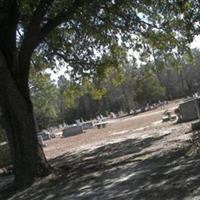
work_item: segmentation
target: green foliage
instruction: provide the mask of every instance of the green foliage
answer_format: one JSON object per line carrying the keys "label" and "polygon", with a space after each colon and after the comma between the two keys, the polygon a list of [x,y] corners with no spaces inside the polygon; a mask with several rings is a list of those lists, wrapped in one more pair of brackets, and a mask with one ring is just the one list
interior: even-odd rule
{"label": "green foliage", "polygon": [[159,81],[155,75],[151,71],[144,69],[144,71],[140,72],[136,80],[135,87],[136,96],[135,100],[141,103],[152,102],[158,101],[161,98],[165,95],[165,88],[161,86],[160,82]]}
{"label": "green foliage", "polygon": [[184,63],[187,64],[191,64],[197,66],[199,66],[200,54],[200,50],[198,49],[193,49],[192,52],[188,52],[184,54],[183,59],[184,57]]}
{"label": "green foliage", "polygon": [[119,72],[114,74],[114,78],[112,78],[112,83],[114,86],[118,86],[122,84],[124,82],[125,78],[124,74],[122,73],[124,72],[120,72],[119,70]]}
{"label": "green foliage", "polygon": [[[200,6],[198,0],[191,0],[179,1],[175,0],[169,1],[142,0],[134,1],[130,0],[118,1],[113,1],[101,0],[95,1],[63,0],[35,1],[21,0],[19,6],[19,17],[18,26],[17,44],[18,52],[25,47],[35,49],[32,59],[33,67],[38,72],[31,76],[30,84],[33,102],[37,116],[42,116],[49,121],[51,119],[60,118],[64,119],[65,111],[79,107],[88,107],[88,102],[92,103],[106,101],[110,102],[110,106],[106,106],[109,111],[113,105],[116,109],[125,108],[129,109],[133,105],[135,100],[140,101],[153,100],[163,96],[165,91],[158,81],[156,73],[167,67],[172,66],[178,71],[182,70],[181,56],[188,50],[188,45],[199,32],[199,10]],[[151,66],[152,72],[140,70],[134,68],[130,69],[127,68],[127,57],[126,52],[130,49],[139,52],[140,59]],[[70,81],[60,78],[57,87],[50,81],[48,75],[39,72],[47,68],[65,68],[70,76]],[[24,45],[24,41],[34,42],[32,46]],[[152,57],[155,58],[152,64]],[[111,94],[115,96],[114,100]]]}
{"label": "green foliage", "polygon": [[[65,122],[70,123],[74,123],[75,120],[80,118],[87,119],[95,118],[99,114],[105,114],[110,112],[129,111],[145,105],[147,103],[158,102],[159,100],[175,98],[191,95],[200,88],[200,67],[199,69],[200,54],[198,50],[193,50],[192,55],[193,61],[189,62],[187,57],[182,57],[179,63],[183,63],[179,71],[176,70],[169,56],[169,60],[162,61],[162,66],[159,70],[158,61],[149,63],[138,68],[137,68],[135,63],[131,63],[124,65],[121,72],[123,81],[119,81],[114,84],[112,80],[116,80],[116,75],[121,76],[119,72],[117,75],[117,70],[110,70],[114,68],[109,68],[110,72],[108,72],[107,77],[104,81],[96,81],[87,77],[82,77],[81,82],[80,83],[76,83],[71,80],[69,80],[63,76],[59,77],[56,87],[50,80],[48,75],[43,74],[39,76],[34,75],[31,79],[37,79],[37,85],[42,85],[38,88],[49,88],[44,85],[51,85],[56,91],[51,99],[54,98],[56,102],[50,104],[56,111],[57,115],[54,116],[54,122],[57,121],[61,123]],[[32,101],[37,107],[38,101],[42,102],[39,94],[34,97],[40,99]],[[46,112],[43,112],[43,123],[45,126]],[[52,125],[52,118],[48,118],[49,120],[47,124]],[[38,116],[37,112],[41,113],[42,108],[36,110],[36,116]],[[52,92],[48,92],[47,101]],[[45,95],[48,91],[43,91]],[[43,103],[47,104],[48,102]]]}
{"label": "green foliage", "polygon": [[50,80],[50,76],[47,74],[40,73],[36,72],[31,73],[30,82],[30,86],[32,101],[34,106],[34,110],[36,115],[36,118],[38,121],[40,128],[55,124],[58,116],[58,109],[57,105],[58,97],[58,92],[55,84]]}
{"label": "green foliage", "polygon": [[[36,57],[38,56],[42,58],[44,65],[38,65],[41,66],[50,68],[61,67],[66,67],[75,81],[83,76],[94,78],[107,76],[107,68],[112,67],[117,68],[123,62],[125,49],[131,48],[141,53],[141,59],[148,60],[152,54],[167,54],[175,51],[182,54],[187,48],[187,44],[192,41],[194,35],[197,35],[199,31],[198,25],[199,13],[199,1],[195,0],[178,1],[174,0],[170,1],[141,0],[135,1],[130,0],[120,1],[108,1],[104,0],[92,1],[74,1],[70,0],[40,1],[32,1],[22,0],[19,5],[19,24],[18,28],[21,33],[17,40],[19,48],[27,32],[37,33],[36,44],[37,50],[33,58],[37,66],[38,61]],[[39,10],[43,13],[43,17],[35,14]]]}
{"label": "green foliage", "polygon": [[72,82],[64,93],[64,104],[66,108],[70,108],[75,106],[76,100],[82,96],[83,94],[83,93],[80,89],[77,84],[74,84]]}
{"label": "green foliage", "polygon": [[94,100],[101,100],[104,95],[105,95],[107,90],[104,88],[93,88],[93,90],[91,92],[92,96]]}

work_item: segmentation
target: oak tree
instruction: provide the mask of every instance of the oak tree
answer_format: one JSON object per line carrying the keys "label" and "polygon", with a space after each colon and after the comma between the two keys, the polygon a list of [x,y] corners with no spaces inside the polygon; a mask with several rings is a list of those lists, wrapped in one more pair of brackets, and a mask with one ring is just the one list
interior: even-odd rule
{"label": "oak tree", "polygon": [[[199,33],[199,0],[173,0],[169,1],[141,0],[48,0],[0,0],[0,104],[3,116],[3,125],[7,133],[14,165],[15,182],[20,186],[30,184],[37,177],[44,176],[50,173],[50,166],[46,160],[42,150],[38,144],[32,103],[30,98],[29,83],[29,74],[31,66],[37,63],[37,57],[41,57],[45,65],[50,68],[56,66],[65,67],[73,79],[78,79],[81,75],[95,79],[98,75],[98,71],[96,67],[100,65],[102,56],[110,52],[116,44],[147,54],[158,54],[163,53],[176,55],[187,47],[187,43],[192,41],[194,35]],[[119,61],[117,57],[112,62]]]}

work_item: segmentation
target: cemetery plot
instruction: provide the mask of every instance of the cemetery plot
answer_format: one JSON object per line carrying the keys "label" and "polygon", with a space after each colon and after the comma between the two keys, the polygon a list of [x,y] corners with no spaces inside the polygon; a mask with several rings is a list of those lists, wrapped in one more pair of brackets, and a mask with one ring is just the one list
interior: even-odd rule
{"label": "cemetery plot", "polygon": [[[66,129],[64,134],[69,137],[60,138],[56,138],[53,140],[49,140],[45,142],[48,146],[44,148],[47,158],[52,158],[62,154],[68,151],[75,151],[83,147],[84,148],[90,146],[91,148],[95,147],[96,143],[102,142],[109,141],[114,137],[114,138],[123,136],[123,134],[114,134],[119,132],[124,133],[129,133],[133,132],[137,129],[137,132],[141,132],[149,128],[154,130],[154,124],[160,124],[162,117],[164,110],[158,107],[157,109],[142,113],[135,116],[131,115],[123,118],[115,118],[105,121],[98,123],[104,123],[105,128],[91,128],[84,131],[84,134],[81,134],[83,130],[79,127],[74,126]],[[172,109],[177,106],[177,103],[172,102],[168,105],[166,105],[166,109]],[[95,122],[93,125],[95,126]],[[162,124],[161,125],[166,126]],[[126,130],[126,132],[123,131]]]}
{"label": "cemetery plot", "polygon": [[[72,137],[62,138],[56,138],[53,140],[47,140],[48,145],[44,149],[46,154],[52,165],[62,170],[62,172],[59,176],[55,175],[45,178],[44,182],[35,183],[29,190],[16,194],[13,200],[24,199],[70,199],[74,200],[89,199],[143,199],[147,200],[166,199],[192,199],[200,197],[198,192],[199,156],[196,157],[188,156],[188,142],[191,138],[191,133],[183,134],[190,130],[190,123],[179,123],[175,125],[170,122],[162,123],[161,119],[163,112],[162,108],[135,116],[111,120],[104,129],[88,129],[85,134],[79,134]],[[172,104],[167,108],[172,109],[176,104]]]}

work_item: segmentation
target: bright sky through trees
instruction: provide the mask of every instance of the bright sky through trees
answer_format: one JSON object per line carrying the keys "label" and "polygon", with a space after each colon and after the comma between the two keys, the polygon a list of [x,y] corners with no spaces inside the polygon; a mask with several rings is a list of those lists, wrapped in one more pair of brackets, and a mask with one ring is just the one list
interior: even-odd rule
{"label": "bright sky through trees", "polygon": [[[56,72],[57,73],[53,72],[52,71],[51,69],[47,69],[46,72],[51,74],[51,79],[57,81],[59,76],[64,75],[68,78],[69,78],[69,75],[65,73],[66,69],[67,68],[61,68],[61,69]],[[190,46],[192,49],[196,48],[200,49],[200,35],[197,36],[196,35],[193,41],[190,45]],[[136,52],[134,56],[136,57],[137,61],[137,63],[140,63],[139,58],[138,59],[139,54],[137,53]]]}

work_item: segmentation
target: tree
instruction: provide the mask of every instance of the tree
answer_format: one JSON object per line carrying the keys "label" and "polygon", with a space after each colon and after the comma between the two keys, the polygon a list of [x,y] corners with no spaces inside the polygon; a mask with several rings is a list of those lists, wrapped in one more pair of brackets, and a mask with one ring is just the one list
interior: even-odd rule
{"label": "tree", "polygon": [[188,53],[174,62],[174,60],[170,58],[169,57],[164,60],[164,58],[155,61],[148,64],[148,67],[151,68],[154,73],[158,78],[162,86],[166,87],[166,96],[169,98],[179,98],[193,95],[195,92],[199,91],[199,77],[200,75],[199,64],[200,57],[199,50],[195,49],[193,49],[188,55]]}
{"label": "tree", "polygon": [[135,85],[135,89],[136,95],[135,100],[144,106],[147,103],[151,103],[157,101],[162,98],[165,94],[165,88],[161,86],[159,81],[155,75],[148,69],[142,68],[142,69],[138,75],[138,76],[135,81],[136,81]]}
{"label": "tree", "polygon": [[59,97],[58,96],[58,89],[55,83],[53,83],[50,79],[50,75],[45,73],[40,73],[34,72],[36,73],[31,73],[30,82],[29,80],[30,86],[31,98],[33,103],[35,116],[38,124],[38,127],[40,130],[56,124],[58,120],[59,111],[58,108],[57,102]]}
{"label": "tree", "polygon": [[[81,76],[88,76],[94,79],[99,74],[95,67],[101,63],[101,56],[110,52],[115,44],[120,44],[125,47],[130,47],[150,54],[153,46],[155,53],[160,53],[160,50],[166,53],[172,52],[175,47],[179,51],[183,51],[187,42],[191,42],[194,35],[198,33],[199,0],[189,0],[179,1],[175,0],[169,1],[137,0],[139,1],[123,0],[114,0],[110,1],[104,0],[93,1],[83,0],[37,0],[33,1],[21,0],[0,0],[0,6],[0,104],[2,108],[4,127],[7,133],[14,165],[15,181],[18,185],[28,185],[37,177],[43,176],[49,174],[50,168],[46,160],[43,152],[41,148],[38,144],[32,103],[30,98],[29,83],[30,62],[35,63],[35,59],[40,56],[47,67],[51,68],[57,62],[62,66],[66,66],[73,79],[77,79]],[[117,57],[114,61],[118,61]]]}

